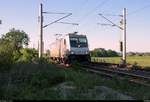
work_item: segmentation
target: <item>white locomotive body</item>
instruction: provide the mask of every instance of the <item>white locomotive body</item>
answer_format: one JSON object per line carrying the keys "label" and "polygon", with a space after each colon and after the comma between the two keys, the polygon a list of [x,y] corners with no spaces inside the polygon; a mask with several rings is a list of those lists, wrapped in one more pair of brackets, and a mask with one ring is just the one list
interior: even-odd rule
{"label": "white locomotive body", "polygon": [[75,60],[90,61],[90,55],[89,51],[88,42],[86,35],[78,35],[75,33],[70,33],[72,34],[68,34],[64,37],[57,40],[56,41],[56,42],[51,44],[50,49],[50,55],[51,59],[60,61],[61,62],[66,63],[70,63],[74,61]]}

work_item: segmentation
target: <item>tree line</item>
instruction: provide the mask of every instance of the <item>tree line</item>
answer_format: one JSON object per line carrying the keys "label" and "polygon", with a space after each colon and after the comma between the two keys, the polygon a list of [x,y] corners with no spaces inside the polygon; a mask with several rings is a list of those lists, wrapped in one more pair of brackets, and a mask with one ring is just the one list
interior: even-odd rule
{"label": "tree line", "polygon": [[119,55],[119,53],[110,49],[108,50],[103,49],[105,48],[97,48],[95,49],[90,52],[92,57],[118,57]]}
{"label": "tree line", "polygon": [[[103,48],[95,48],[94,50],[90,51],[91,57],[116,57],[121,56],[123,55],[119,52],[112,50],[111,49],[107,50]],[[127,54],[125,55],[130,56],[150,56],[150,52],[127,52]]]}
{"label": "tree line", "polygon": [[14,28],[12,29],[7,33],[2,35],[0,39],[0,62],[1,68],[4,67],[2,68],[6,67],[10,67],[12,64],[19,63],[24,63],[22,62],[29,63],[35,61],[38,57],[38,51],[35,49],[25,47],[23,46],[28,46],[30,39],[29,41],[29,37],[27,33],[26,33],[22,30],[17,30]]}
{"label": "tree line", "polygon": [[130,56],[150,56],[150,52],[128,52],[127,55]]}

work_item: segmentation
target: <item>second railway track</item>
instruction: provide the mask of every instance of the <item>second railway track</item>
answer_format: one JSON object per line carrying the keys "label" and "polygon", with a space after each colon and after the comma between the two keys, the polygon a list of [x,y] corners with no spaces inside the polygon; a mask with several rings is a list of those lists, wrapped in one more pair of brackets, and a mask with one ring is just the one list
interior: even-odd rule
{"label": "second railway track", "polygon": [[104,76],[112,78],[112,77],[116,75],[118,79],[123,79],[128,78],[129,81],[134,83],[143,85],[150,86],[150,76],[141,72],[142,73],[138,72],[137,74],[137,72],[122,70],[115,68],[117,69],[113,68],[109,68],[111,67],[107,65],[92,64],[94,63],[90,64],[85,64],[81,65],[82,69],[84,69],[84,70],[99,74]]}

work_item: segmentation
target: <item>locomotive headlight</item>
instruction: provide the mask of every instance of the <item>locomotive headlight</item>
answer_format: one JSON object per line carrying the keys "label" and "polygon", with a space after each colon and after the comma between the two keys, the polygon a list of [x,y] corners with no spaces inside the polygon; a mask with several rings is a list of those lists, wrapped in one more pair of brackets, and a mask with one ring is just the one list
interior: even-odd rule
{"label": "locomotive headlight", "polygon": [[86,51],[85,54],[88,54],[90,52]]}
{"label": "locomotive headlight", "polygon": [[74,54],[73,50],[72,52],[71,50],[71,54]]}

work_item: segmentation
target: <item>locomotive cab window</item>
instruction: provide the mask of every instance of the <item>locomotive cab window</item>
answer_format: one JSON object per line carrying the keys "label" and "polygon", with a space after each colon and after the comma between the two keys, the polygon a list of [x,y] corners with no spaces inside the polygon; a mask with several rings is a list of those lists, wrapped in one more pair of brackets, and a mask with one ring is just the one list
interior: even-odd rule
{"label": "locomotive cab window", "polygon": [[70,39],[70,43],[71,47],[78,47],[78,38],[73,37],[75,38],[71,37]]}
{"label": "locomotive cab window", "polygon": [[81,47],[87,47],[87,40],[84,36],[83,38],[79,38],[79,43]]}
{"label": "locomotive cab window", "polygon": [[78,37],[74,38],[76,37],[71,37],[70,40],[70,46],[73,47],[80,47],[78,46],[83,47],[88,47],[87,41],[86,37],[82,37],[76,38]]}

